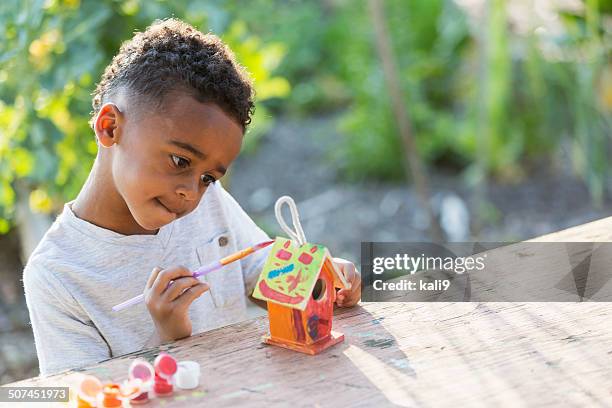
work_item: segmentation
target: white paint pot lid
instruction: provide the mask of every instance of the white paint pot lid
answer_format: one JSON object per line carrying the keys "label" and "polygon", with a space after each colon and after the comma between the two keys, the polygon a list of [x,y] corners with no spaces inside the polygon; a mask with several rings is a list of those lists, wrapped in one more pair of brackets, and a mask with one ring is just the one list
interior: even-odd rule
{"label": "white paint pot lid", "polygon": [[176,374],[174,378],[177,387],[183,389],[193,389],[199,387],[200,367],[199,363],[192,361],[182,361],[178,363],[178,369]]}

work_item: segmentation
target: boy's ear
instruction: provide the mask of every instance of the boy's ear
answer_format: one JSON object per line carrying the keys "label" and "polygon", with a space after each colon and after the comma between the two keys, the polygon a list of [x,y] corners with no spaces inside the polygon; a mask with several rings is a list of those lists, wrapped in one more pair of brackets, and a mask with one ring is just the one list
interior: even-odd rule
{"label": "boy's ear", "polygon": [[117,130],[119,125],[122,122],[123,114],[114,103],[107,103],[101,107],[94,124],[94,130],[97,138],[100,144],[105,147],[110,147],[118,141],[119,133]]}

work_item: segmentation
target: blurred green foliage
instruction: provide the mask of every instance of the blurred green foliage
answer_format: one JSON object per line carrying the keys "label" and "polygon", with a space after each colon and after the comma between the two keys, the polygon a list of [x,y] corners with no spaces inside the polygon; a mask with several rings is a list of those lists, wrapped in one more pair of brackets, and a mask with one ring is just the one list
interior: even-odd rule
{"label": "blurred green foliage", "polygon": [[[104,0],[100,1],[58,0],[7,0],[0,3],[0,26],[4,27],[0,50],[0,232],[9,230],[15,211],[16,191],[32,192],[26,198],[34,210],[50,212],[66,201],[75,197],[86,178],[97,150],[93,133],[87,123],[91,110],[91,94],[100,75],[122,42],[130,38],[135,30],[142,31],[155,19],[178,16],[205,31],[224,17],[224,11],[216,6],[202,6],[201,2],[179,1],[126,1]],[[286,51],[282,43],[264,41],[248,32],[244,23],[237,19],[223,26],[223,31],[214,31],[228,43],[240,61],[255,78],[258,101],[246,148],[272,123],[262,102],[271,98],[282,98],[290,93],[290,85],[286,79],[272,73],[283,59]]]}
{"label": "blurred green foliage", "polygon": [[[476,10],[477,16],[469,18],[465,9],[450,1],[433,0],[426,2],[386,1],[386,9],[397,58],[402,74],[404,95],[408,103],[420,150],[429,166],[445,166],[456,172],[460,170],[470,183],[477,183],[489,174],[506,181],[517,181],[549,164],[567,144],[571,146],[573,162],[577,172],[584,177],[596,201],[602,200],[605,180],[609,173],[606,159],[609,149],[612,105],[599,96],[611,92],[610,83],[603,84],[601,80],[612,68],[610,56],[612,34],[609,13],[605,25],[600,12],[604,3],[588,1],[582,10],[558,13],[557,32],[551,32],[535,18],[537,2],[533,2],[521,15],[510,15],[510,1],[490,0]],[[390,165],[401,160],[401,151],[384,92],[358,99],[342,123],[356,151],[347,151],[347,169],[356,175],[363,169],[364,157],[368,157],[371,173],[401,177],[401,170]],[[352,84],[368,83],[369,92],[384,89],[378,61],[362,58],[356,65],[363,68],[362,81],[346,81]],[[387,140],[379,149],[374,147],[373,138]]]}
{"label": "blurred green foliage", "polygon": [[[574,9],[541,10],[564,2],[515,1],[493,0],[478,2],[443,0],[385,0],[384,4],[405,97],[421,154],[430,167],[444,168],[462,175],[472,185],[491,175],[505,181],[516,182],[554,161],[563,149],[569,149],[575,172],[584,178],[596,201],[601,201],[608,171],[607,161],[612,109],[612,0],[588,0]],[[246,8],[241,1],[224,2],[227,11],[244,19],[252,31],[264,38],[285,43],[288,53],[276,72],[290,79],[292,91],[287,100],[269,103],[277,111],[305,115],[340,112],[339,128],[346,137],[330,156],[350,179],[401,179],[405,176],[400,164],[404,156],[392,115],[382,70],[374,45],[372,26],[366,1],[339,0],[319,2],[253,0]],[[516,3],[524,7],[517,13]]]}
{"label": "blurred green foliage", "polygon": [[[328,0],[320,2],[291,0],[214,1],[110,0],[93,1],[65,0],[4,0],[0,5],[0,25],[5,27],[0,49],[0,231],[8,230],[14,209],[16,184],[26,185],[31,206],[46,211],[76,195],[88,172],[97,148],[87,122],[95,82],[122,42],[157,18],[175,16],[222,36],[255,78],[258,100],[257,110],[246,148],[251,151],[276,114],[307,115],[336,114],[344,139],[330,155],[348,179],[403,179],[401,163],[404,156],[391,110],[365,0]],[[489,176],[516,182],[559,158],[566,149],[576,173],[583,177],[596,201],[602,200],[609,171],[607,156],[612,125],[612,0],[586,0],[580,7],[541,14],[541,6],[555,2],[516,2],[493,0],[479,3],[460,0],[386,0],[384,4],[403,91],[421,155],[431,168],[444,168],[464,176],[468,182],[477,183]],[[526,6],[517,14],[516,3]]]}

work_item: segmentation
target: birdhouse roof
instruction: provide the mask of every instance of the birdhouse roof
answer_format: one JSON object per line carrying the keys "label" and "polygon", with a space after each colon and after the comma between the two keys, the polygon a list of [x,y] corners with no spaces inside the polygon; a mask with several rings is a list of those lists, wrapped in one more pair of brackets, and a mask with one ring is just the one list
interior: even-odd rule
{"label": "birdhouse roof", "polygon": [[263,300],[276,303],[296,309],[305,310],[321,271],[326,267],[332,272],[334,286],[340,288],[349,288],[350,284],[342,273],[334,264],[328,249],[321,245],[307,243],[301,246],[284,237],[277,237],[270,251],[256,285],[253,297]]}

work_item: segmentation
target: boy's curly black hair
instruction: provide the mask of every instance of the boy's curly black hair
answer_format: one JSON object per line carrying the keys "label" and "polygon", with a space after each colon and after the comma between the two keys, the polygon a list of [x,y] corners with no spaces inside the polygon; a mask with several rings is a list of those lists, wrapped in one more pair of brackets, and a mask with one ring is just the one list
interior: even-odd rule
{"label": "boy's curly black hair", "polygon": [[126,92],[131,103],[161,107],[165,96],[174,91],[186,92],[201,102],[211,102],[215,103],[242,126],[243,132],[251,121],[254,108],[252,83],[246,70],[236,62],[232,51],[215,35],[202,33],[189,24],[176,19],[157,20],[143,32],[137,34],[130,40],[122,44],[119,52],[105,70],[93,94],[91,127],[102,105],[120,92]]}

